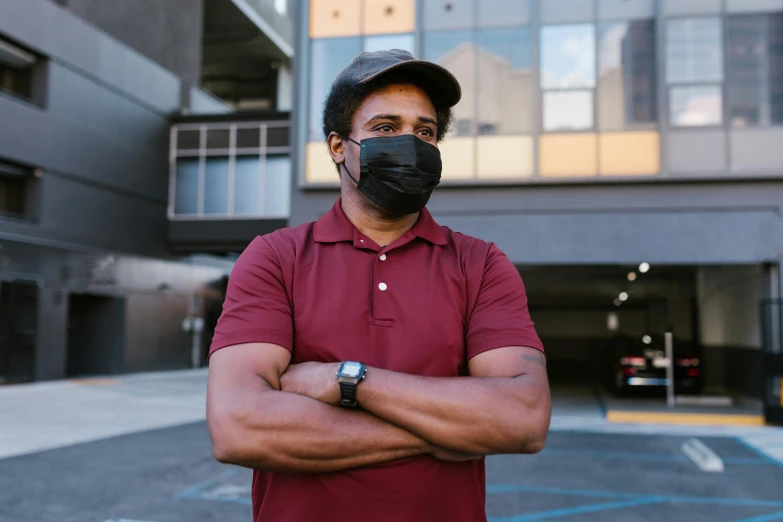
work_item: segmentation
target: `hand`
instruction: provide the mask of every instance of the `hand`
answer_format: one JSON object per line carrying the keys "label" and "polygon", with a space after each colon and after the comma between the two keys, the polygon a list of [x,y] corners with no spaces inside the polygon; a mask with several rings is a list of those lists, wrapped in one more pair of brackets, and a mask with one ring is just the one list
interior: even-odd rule
{"label": "hand", "polygon": [[433,447],[428,454],[434,458],[443,462],[462,462],[481,459],[483,456],[478,456],[466,454],[438,447]]}
{"label": "hand", "polygon": [[337,378],[337,373],[340,363],[333,363],[306,362],[298,364],[291,364],[283,374],[280,381],[282,391],[306,396],[331,405],[339,405],[341,398],[340,390]]}

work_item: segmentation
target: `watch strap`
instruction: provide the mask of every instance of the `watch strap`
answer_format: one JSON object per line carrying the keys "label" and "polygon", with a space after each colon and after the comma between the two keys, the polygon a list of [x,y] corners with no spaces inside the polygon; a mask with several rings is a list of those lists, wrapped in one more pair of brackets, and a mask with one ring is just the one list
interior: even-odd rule
{"label": "watch strap", "polygon": [[357,408],[356,396],[357,388],[357,383],[351,382],[340,382],[341,400],[341,405],[346,407]]}

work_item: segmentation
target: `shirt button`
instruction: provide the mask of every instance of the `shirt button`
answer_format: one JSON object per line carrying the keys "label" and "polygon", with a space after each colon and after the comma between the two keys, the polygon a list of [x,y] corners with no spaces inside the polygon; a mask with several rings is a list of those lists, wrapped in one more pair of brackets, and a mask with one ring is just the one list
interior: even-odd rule
{"label": "shirt button", "polygon": [[381,261],[385,261],[387,258],[386,254],[381,254],[379,258]]}
{"label": "shirt button", "polygon": [[381,291],[386,291],[387,289],[388,288],[386,283],[382,282],[381,282],[378,286]]}

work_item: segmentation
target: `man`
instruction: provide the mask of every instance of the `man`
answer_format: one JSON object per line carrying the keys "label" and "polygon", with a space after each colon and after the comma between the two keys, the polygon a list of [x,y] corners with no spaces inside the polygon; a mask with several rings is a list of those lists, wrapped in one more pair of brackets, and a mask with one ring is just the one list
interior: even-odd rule
{"label": "man", "polygon": [[211,348],[207,414],[216,460],[255,469],[252,494],[254,522],[327,522],[357,519],[370,522],[472,522],[486,520],[484,455],[507,453],[535,453],[545,445],[551,410],[543,349],[529,316],[524,288],[517,270],[494,245],[439,227],[424,207],[442,172],[437,142],[444,136],[461,93],[457,80],[441,66],[416,60],[407,52],[394,50],[360,54],[336,79],[324,108],[324,134],[341,179],[341,197],[321,220],[256,238],[237,261]]}

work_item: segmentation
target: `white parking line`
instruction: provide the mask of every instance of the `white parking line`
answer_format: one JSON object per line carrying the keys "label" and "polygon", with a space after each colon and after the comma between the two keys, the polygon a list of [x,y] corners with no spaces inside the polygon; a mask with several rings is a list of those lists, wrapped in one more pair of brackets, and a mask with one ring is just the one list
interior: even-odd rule
{"label": "white parking line", "polygon": [[718,455],[702,442],[698,439],[692,438],[684,442],[681,448],[683,453],[701,470],[707,472],[723,472],[725,468],[723,461]]}

